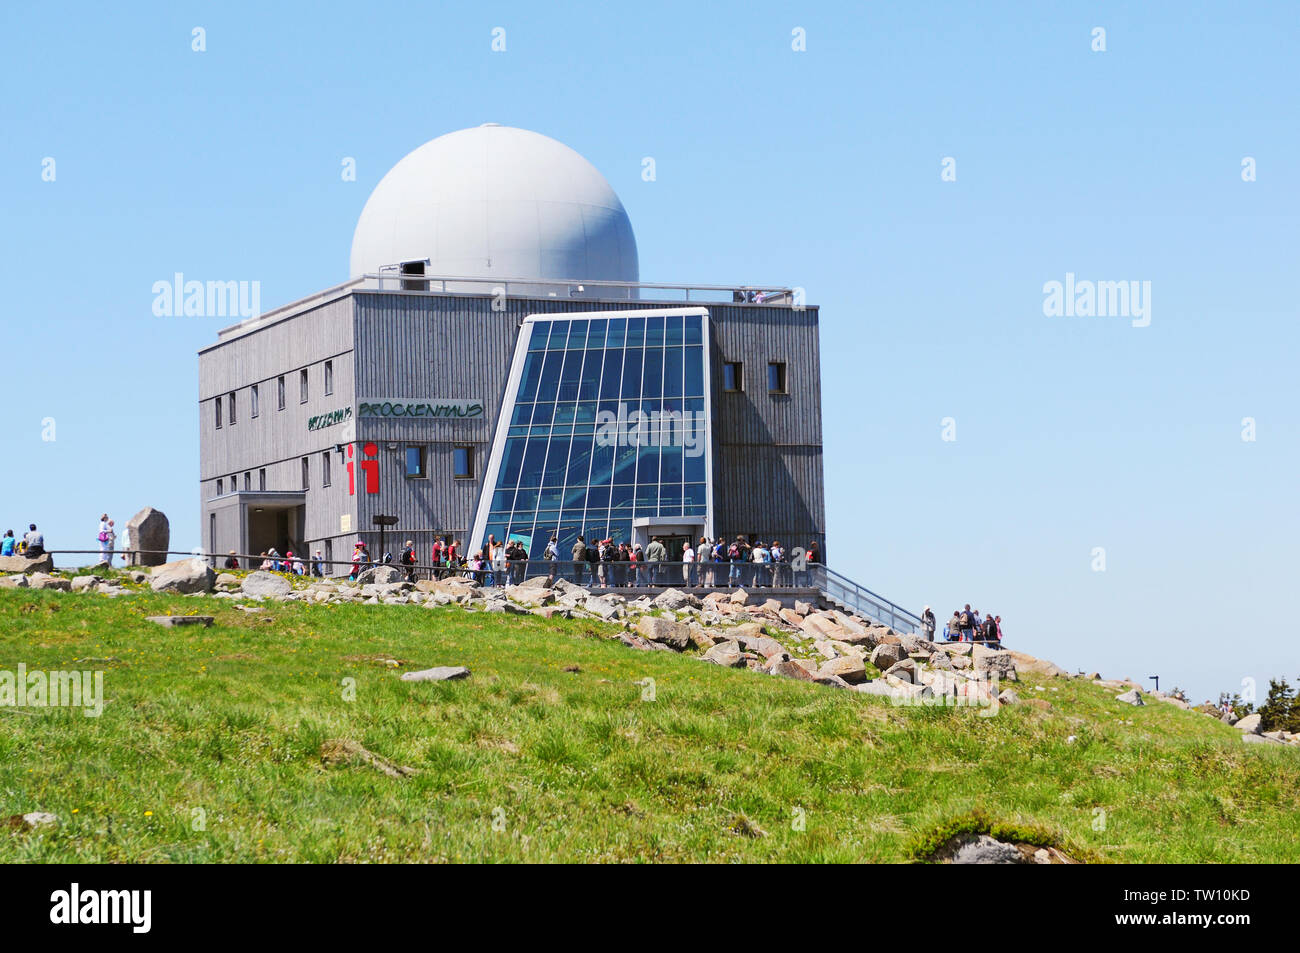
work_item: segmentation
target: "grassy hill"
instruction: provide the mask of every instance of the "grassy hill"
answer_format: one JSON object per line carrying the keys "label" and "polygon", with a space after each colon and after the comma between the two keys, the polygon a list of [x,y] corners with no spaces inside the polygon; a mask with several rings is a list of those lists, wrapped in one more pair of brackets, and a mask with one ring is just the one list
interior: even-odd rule
{"label": "grassy hill", "polygon": [[[954,830],[994,827],[1086,860],[1119,862],[1296,861],[1300,856],[1300,756],[1293,750],[1243,744],[1236,729],[1163,703],[1132,709],[1085,680],[1024,677],[1016,690],[1051,707],[1005,706],[992,718],[973,710],[893,706],[889,700],[700,662],[672,652],[637,652],[603,638],[615,628],[598,623],[406,606],[270,604],[250,615],[226,600],[135,592],[115,599],[96,594],[0,590],[0,669],[104,669],[106,706],[98,719],[69,709],[0,708],[0,817],[45,810],[59,816],[57,827],[0,831],[0,861],[175,862],[248,861],[907,861],[922,856]],[[470,679],[443,683],[401,682],[399,672],[436,665],[467,665]],[[166,613],[215,615],[212,628],[161,629],[144,618]],[[338,740],[356,743],[410,775],[349,756]]]}

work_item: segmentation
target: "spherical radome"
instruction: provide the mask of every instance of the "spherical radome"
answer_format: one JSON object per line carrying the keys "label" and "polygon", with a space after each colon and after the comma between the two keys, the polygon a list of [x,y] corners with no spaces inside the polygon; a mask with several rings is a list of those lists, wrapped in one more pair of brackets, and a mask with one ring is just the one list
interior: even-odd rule
{"label": "spherical radome", "polygon": [[353,238],[350,271],[353,279],[402,262],[428,260],[426,275],[473,278],[638,281],[639,269],[634,233],[621,201],[600,172],[578,153],[554,139],[524,129],[489,124],[441,136],[417,148],[398,162],[377,185],[361,213]]}

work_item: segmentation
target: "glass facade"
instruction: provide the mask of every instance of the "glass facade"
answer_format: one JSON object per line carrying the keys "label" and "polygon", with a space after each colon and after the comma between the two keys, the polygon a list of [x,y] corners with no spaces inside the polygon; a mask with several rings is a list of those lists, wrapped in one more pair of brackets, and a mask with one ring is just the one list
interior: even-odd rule
{"label": "glass facade", "polygon": [[633,521],[641,517],[706,517],[709,503],[707,454],[710,411],[706,383],[708,337],[703,314],[622,317],[607,312],[599,316],[531,317],[521,330],[519,348],[526,349],[521,372],[508,391],[499,424],[506,427],[503,449],[485,484],[491,494],[485,528],[478,541],[493,533],[500,540],[521,539],[532,557],[540,559],[551,534],[558,536],[561,556],[566,558],[577,535],[631,542]]}

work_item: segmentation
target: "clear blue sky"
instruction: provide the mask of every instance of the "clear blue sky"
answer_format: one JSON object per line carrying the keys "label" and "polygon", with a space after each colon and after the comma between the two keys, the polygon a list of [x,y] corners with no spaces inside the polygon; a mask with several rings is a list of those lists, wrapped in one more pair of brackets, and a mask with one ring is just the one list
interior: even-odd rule
{"label": "clear blue sky", "polygon": [[[964,601],[1001,614],[1010,643],[1065,665],[1181,685],[1200,696],[1300,670],[1286,593],[1295,591],[1297,519],[1297,223],[1300,210],[1300,28],[1296,3],[1028,3],[870,4],[301,4],[4,5],[0,18],[0,258],[5,273],[2,528],[38,521],[53,548],[91,548],[101,510],[123,522],[145,504],[165,510],[180,548],[198,542],[195,350],[213,340],[222,318],[155,318],[151,284],[171,276],[261,281],[264,310],[346,279],[352,229],[371,188],[409,150],[446,132],[492,120],[544,132],[588,156],[621,195],[637,232],[643,280],[801,285],[820,310],[831,565],[898,602],[945,616]],[[1151,326],[1135,329],[1126,318],[1044,317],[1043,283],[1078,278],[1151,281]],[[957,181],[940,181],[943,157],[956,158]],[[341,181],[341,160],[356,158],[357,182]],[[493,27],[506,28],[506,52],[490,50]],[[1244,156],[1256,158],[1258,181],[1242,182]],[[205,28],[207,52],[191,51],[192,28]],[[642,157],[655,157],[657,181],[641,180]],[[1257,441],[1242,441],[1242,417],[1256,418]],[[807,52],[791,50],[793,28],[806,30]],[[942,418],[955,418],[957,440],[941,440]],[[1093,547],[1105,547],[1106,572],[1093,572]],[[56,181],[41,181],[43,158],[55,158]],[[1091,50],[1096,26],[1106,28],[1106,52]],[[41,440],[45,417],[55,418],[56,440]]]}

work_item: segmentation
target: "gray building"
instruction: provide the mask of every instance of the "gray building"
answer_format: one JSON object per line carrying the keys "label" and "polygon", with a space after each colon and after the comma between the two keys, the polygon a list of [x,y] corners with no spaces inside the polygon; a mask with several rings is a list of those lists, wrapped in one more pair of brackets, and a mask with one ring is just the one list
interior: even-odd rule
{"label": "gray building", "polygon": [[635,239],[623,207],[601,175],[574,151],[535,133],[489,125],[437,138],[406,157],[375,187],[352,243],[352,276],[344,284],[225,329],[199,353],[200,494],[204,546],[211,552],[321,552],[340,572],[359,538],[378,556],[376,516],[397,517],[384,546],[395,553],[410,538],[426,566],[435,536],[460,539],[471,554],[489,534],[520,539],[536,558],[554,533],[565,556],[577,533],[644,543],[659,535],[677,552],[686,538],[744,535],[794,546],[825,545],[818,314],[788,288],[660,285],[640,282]]}

